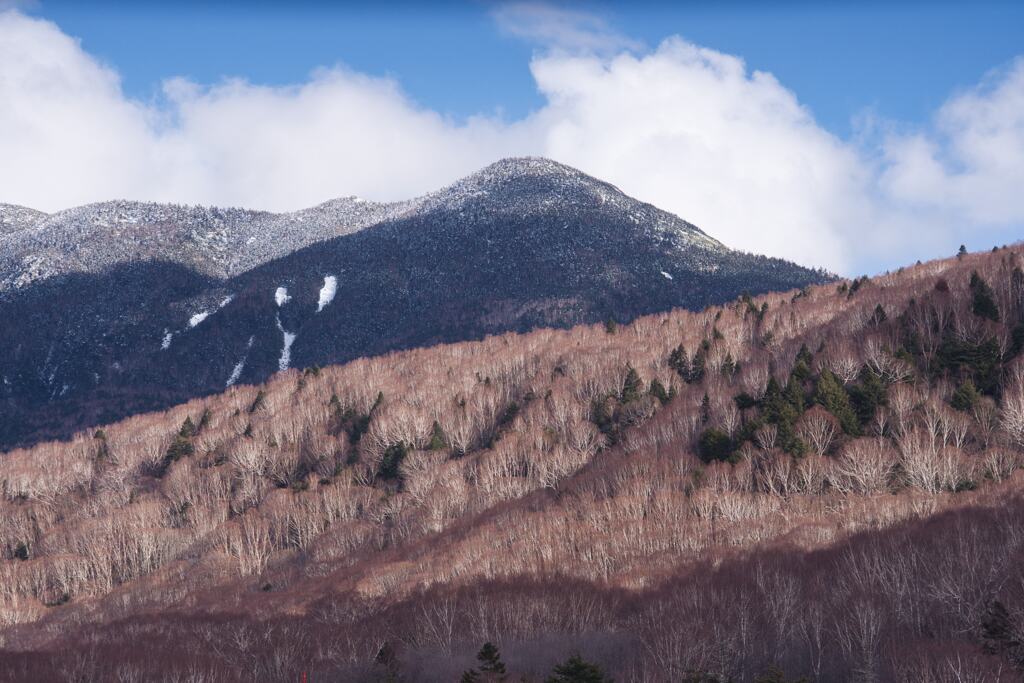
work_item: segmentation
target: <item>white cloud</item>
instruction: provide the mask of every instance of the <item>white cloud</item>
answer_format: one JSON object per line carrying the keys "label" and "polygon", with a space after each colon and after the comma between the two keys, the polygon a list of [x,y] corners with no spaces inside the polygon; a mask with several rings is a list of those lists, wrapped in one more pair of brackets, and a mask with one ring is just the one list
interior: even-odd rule
{"label": "white cloud", "polygon": [[316,70],[305,82],[288,87],[264,87],[235,79],[208,86],[171,78],[158,102],[138,102],[123,95],[117,72],[93,58],[54,24],[9,10],[0,15],[0,200],[51,210],[112,197],[288,210],[351,194],[382,200],[407,198],[434,189],[505,155],[546,155],[614,183],[628,193],[681,215],[731,246],[851,272],[869,271],[952,251],[961,241],[976,249],[1011,240],[1024,218],[1024,60],[975,89],[952,98],[925,129],[887,133],[846,142],[823,130],[796,97],[770,74],[748,70],[740,59],[673,38],[642,53],[598,20],[537,5],[519,5],[497,12],[504,29],[544,45],[530,65],[545,105],[516,122],[481,116],[457,122],[413,103],[393,80],[369,77],[340,67]]}
{"label": "white cloud", "polygon": [[1020,192],[1024,184],[1024,58],[1018,58],[1005,72],[992,74],[985,84],[949,100],[937,113],[933,130],[906,135],[893,135],[884,143],[888,163],[881,180],[883,187],[894,200],[928,209],[938,209],[959,216],[972,223],[984,225],[1007,225],[1024,223],[1024,195]]}
{"label": "white cloud", "polygon": [[591,53],[604,53],[628,49],[640,49],[642,45],[612,29],[604,19],[590,13],[554,7],[547,4],[535,2],[515,2],[498,6],[492,14],[500,29],[511,35],[536,43],[546,48],[564,51],[581,51]]}

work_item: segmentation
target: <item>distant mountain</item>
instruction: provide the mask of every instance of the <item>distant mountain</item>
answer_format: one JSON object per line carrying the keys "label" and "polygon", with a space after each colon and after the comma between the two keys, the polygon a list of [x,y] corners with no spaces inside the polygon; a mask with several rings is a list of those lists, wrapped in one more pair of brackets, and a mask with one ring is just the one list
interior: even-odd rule
{"label": "distant mountain", "polygon": [[383,205],[348,197],[289,214],[124,202],[94,204],[49,215],[0,204],[0,421],[0,446],[66,435],[76,429],[224,389],[230,384],[259,382],[280,369],[335,363],[392,350],[545,326],[564,326],[613,318],[621,321],[674,307],[699,308],[750,293],[797,288],[829,280],[829,273],[729,249],[686,221],[621,193],[617,188],[554,161],[530,158],[502,160],[442,190],[411,201]]}

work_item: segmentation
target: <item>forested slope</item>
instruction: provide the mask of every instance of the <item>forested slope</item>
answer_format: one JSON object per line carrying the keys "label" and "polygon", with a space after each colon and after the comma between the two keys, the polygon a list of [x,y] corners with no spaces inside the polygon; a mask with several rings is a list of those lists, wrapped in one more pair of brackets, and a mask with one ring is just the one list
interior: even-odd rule
{"label": "forested slope", "polygon": [[539,681],[574,652],[619,680],[1017,680],[1024,660],[1024,541],[1021,467],[1024,463],[1024,273],[1018,246],[911,267],[893,274],[750,298],[698,313],[679,311],[640,318],[635,323],[512,334],[280,374],[263,386],[235,386],[225,393],[0,457],[0,573],[3,659],[8,679],[151,680],[156,672],[183,680],[290,680],[305,670],[315,680],[458,680],[485,640],[499,646],[510,676]]}

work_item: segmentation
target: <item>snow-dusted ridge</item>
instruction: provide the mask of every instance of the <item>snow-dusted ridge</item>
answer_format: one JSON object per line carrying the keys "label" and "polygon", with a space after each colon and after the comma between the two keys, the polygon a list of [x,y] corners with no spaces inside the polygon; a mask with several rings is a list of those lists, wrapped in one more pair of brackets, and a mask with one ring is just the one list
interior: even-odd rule
{"label": "snow-dusted ridge", "polygon": [[0,203],[0,239],[7,235],[31,228],[43,221],[48,215],[40,211],[22,206]]}
{"label": "snow-dusted ridge", "polygon": [[332,200],[301,211],[280,214],[242,209],[150,203],[119,200],[91,204],[49,214],[22,207],[0,204],[0,292],[71,272],[98,273],[124,263],[148,260],[168,261],[219,279],[232,277],[313,244],[357,232],[376,225],[441,212],[458,212],[471,202],[488,198],[491,209],[521,216],[554,211],[561,206],[589,204],[626,213],[637,224],[647,230],[672,233],[683,242],[718,251],[725,247],[682,219],[622,194],[616,187],[549,159],[528,157],[501,160],[442,189],[406,202],[378,203],[351,196]]}

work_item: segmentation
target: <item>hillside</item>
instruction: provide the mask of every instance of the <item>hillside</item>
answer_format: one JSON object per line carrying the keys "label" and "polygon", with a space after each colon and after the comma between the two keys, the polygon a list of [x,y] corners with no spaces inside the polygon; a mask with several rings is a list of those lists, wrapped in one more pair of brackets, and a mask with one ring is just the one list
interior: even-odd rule
{"label": "hillside", "polygon": [[442,190],[408,202],[380,205],[350,197],[291,214],[118,202],[89,205],[47,216],[7,205],[0,212],[7,235],[0,237],[0,364],[0,446],[68,437],[73,431],[216,392],[238,382],[261,382],[282,368],[331,364],[405,348],[480,338],[490,334],[632,318],[677,307],[699,309],[749,293],[797,288],[831,279],[829,274],[731,250],[682,219],[627,197],[612,186],[544,158],[501,161]]}
{"label": "hillside", "polygon": [[148,680],[158,673],[188,680],[352,680],[452,681],[479,664],[473,656],[486,640],[499,646],[511,678],[538,681],[576,652],[619,681],[1018,680],[1024,669],[1024,499],[1024,275],[1020,246],[909,267],[894,274],[745,298],[699,312],[676,309],[617,326],[589,325],[502,335],[279,374],[263,385],[236,384],[226,392],[0,456],[0,622],[0,678],[7,680]]}

